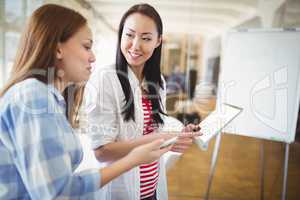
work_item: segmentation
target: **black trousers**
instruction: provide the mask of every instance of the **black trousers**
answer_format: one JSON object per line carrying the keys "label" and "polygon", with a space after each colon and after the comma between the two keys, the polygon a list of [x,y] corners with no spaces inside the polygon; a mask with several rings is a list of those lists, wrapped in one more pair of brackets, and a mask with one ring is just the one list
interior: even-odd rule
{"label": "black trousers", "polygon": [[140,200],[157,200],[156,194],[156,190],[154,194],[154,195],[150,197],[143,199]]}

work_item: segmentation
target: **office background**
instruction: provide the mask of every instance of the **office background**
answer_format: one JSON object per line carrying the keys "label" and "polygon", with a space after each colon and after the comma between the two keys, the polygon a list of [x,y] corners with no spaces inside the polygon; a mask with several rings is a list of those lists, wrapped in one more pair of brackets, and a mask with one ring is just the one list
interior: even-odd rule
{"label": "office background", "polygon": [[[151,0],[146,2],[152,4],[161,14],[165,28],[163,40],[164,44],[162,66],[162,71],[168,79],[168,93],[167,106],[169,115],[176,117],[184,122],[199,122],[214,109],[217,89],[222,47],[222,43],[227,31],[233,28],[283,28],[300,27],[300,0],[171,0]],[[219,200],[238,199],[243,200],[264,199],[271,200],[280,199],[282,178],[282,162],[284,155],[284,146],[280,143],[239,136],[225,135],[221,146],[217,168],[210,195],[210,199]],[[86,16],[92,26],[95,42],[94,50],[97,58],[96,66],[99,67],[114,62],[116,38],[116,29],[122,13],[132,5],[141,1],[133,0],[0,0],[0,86],[1,88],[9,76],[10,71],[18,45],[21,32],[25,25],[27,19],[36,8],[45,3],[54,3],[63,5],[77,10]],[[213,140],[207,151],[203,151],[194,146],[169,169],[168,180],[170,200],[190,200],[203,199],[205,195],[213,145]],[[291,147],[288,181],[288,199],[295,200],[300,199],[300,146],[299,142],[294,142]],[[262,166],[266,169],[264,183],[260,180]],[[83,138],[84,147],[88,146],[86,138]],[[91,166],[97,164],[89,157]],[[264,191],[261,191],[261,184],[264,184]],[[84,167],[88,167],[90,163],[86,163]]]}

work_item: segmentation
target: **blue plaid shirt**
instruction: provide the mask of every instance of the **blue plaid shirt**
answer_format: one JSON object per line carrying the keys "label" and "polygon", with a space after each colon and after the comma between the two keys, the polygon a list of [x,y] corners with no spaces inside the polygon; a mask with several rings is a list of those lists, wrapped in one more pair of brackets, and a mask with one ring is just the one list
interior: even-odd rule
{"label": "blue plaid shirt", "polygon": [[0,199],[36,199],[40,200],[55,199],[75,199],[90,198],[100,187],[100,175],[98,170],[89,170],[79,173],[73,173],[82,159],[83,154],[80,142],[77,137],[73,132],[71,127],[65,116],[65,102],[60,92],[51,85],[47,85],[35,79],[31,78],[17,84],[10,88],[0,100]]}

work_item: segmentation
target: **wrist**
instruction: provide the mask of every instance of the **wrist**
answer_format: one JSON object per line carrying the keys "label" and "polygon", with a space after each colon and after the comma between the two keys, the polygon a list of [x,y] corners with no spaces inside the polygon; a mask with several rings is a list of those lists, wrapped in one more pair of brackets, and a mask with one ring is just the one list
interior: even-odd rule
{"label": "wrist", "polygon": [[131,151],[130,153],[125,156],[125,157],[121,159],[124,164],[130,169],[134,167],[138,166],[141,164],[137,161],[139,160],[135,157],[137,156],[132,155]]}

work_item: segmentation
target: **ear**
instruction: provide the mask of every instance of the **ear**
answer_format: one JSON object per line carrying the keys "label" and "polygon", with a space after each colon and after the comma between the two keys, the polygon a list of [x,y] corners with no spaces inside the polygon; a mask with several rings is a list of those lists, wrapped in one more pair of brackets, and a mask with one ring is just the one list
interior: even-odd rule
{"label": "ear", "polygon": [[59,60],[63,58],[62,44],[60,43],[58,43],[56,50],[56,58]]}
{"label": "ear", "polygon": [[162,36],[159,36],[158,41],[157,39],[157,43],[155,47],[156,48],[161,44],[162,40]]}

